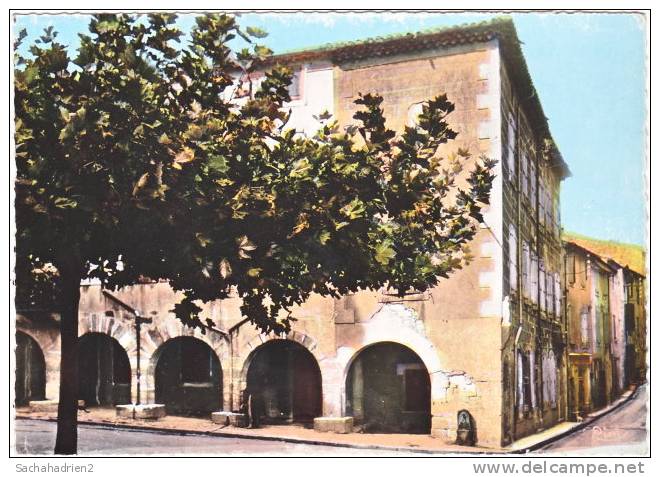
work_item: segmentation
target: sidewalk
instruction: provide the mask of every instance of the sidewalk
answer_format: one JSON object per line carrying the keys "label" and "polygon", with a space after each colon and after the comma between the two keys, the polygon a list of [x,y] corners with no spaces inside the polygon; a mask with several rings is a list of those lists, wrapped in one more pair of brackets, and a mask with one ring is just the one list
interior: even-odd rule
{"label": "sidewalk", "polygon": [[622,393],[620,397],[609,405],[592,413],[585,417],[583,421],[579,422],[564,422],[533,435],[518,440],[506,448],[506,451],[513,453],[524,453],[531,452],[562,438],[587,426],[599,418],[613,411],[633,397],[640,387],[629,389]]}
{"label": "sidewalk", "polygon": [[[425,435],[403,434],[365,434],[359,433],[343,434],[323,433],[297,425],[279,425],[265,426],[259,429],[252,429],[218,426],[209,419],[173,416],[167,416],[156,421],[144,421],[117,417],[114,408],[94,408],[88,413],[79,411],[79,423],[123,428],[213,436],[270,440],[296,443],[330,445],[362,449],[375,449],[435,454],[497,454],[530,452],[586,426],[599,417],[610,412],[625,402],[634,394],[634,389],[626,392],[610,406],[590,415],[581,423],[565,422],[536,434],[524,438],[505,448],[467,447],[444,442],[440,439]],[[18,408],[16,414],[16,418],[56,421],[56,412],[31,412],[26,408]]]}

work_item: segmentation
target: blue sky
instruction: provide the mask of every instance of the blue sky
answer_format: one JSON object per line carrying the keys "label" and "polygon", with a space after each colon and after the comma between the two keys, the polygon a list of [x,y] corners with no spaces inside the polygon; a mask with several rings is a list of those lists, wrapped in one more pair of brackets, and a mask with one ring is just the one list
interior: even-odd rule
{"label": "blue sky", "polygon": [[[564,229],[604,239],[643,244],[646,236],[645,133],[646,118],[645,25],[642,17],[630,14],[578,14],[518,13],[513,16],[533,80],[537,89],[554,138],[573,174],[562,186],[562,220]],[[489,19],[491,14],[374,13],[335,13],[243,14],[240,21],[245,26],[258,26],[270,32],[264,42],[277,53],[331,42],[355,40],[370,37]],[[17,16],[16,30],[25,27],[30,35],[26,43],[48,25],[54,25],[62,42],[77,47],[77,33],[84,30],[88,20],[86,16],[59,15]],[[186,15],[179,20],[184,31],[192,24],[193,18]]]}

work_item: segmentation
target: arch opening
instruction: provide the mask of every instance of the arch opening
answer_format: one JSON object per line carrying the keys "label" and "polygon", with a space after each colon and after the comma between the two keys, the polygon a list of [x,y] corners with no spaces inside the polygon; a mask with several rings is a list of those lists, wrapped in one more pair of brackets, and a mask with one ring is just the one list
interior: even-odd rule
{"label": "arch opening", "polygon": [[392,342],[381,342],[369,346],[358,352],[351,364],[346,379],[346,414],[353,417],[357,427],[368,433],[402,433],[429,434],[431,430],[431,384],[428,370],[418,355],[406,346]]}
{"label": "arch opening", "polygon": [[46,368],[44,355],[38,343],[31,336],[17,330],[16,335],[16,359],[15,404],[17,407],[27,405],[30,401],[45,400],[46,373]]}
{"label": "arch opening", "polygon": [[79,338],[79,384],[78,395],[80,399],[85,401],[86,406],[111,406],[121,404],[127,404],[131,402],[131,367],[127,353],[117,340],[108,335],[100,333],[88,333]]}
{"label": "arch opening", "polygon": [[253,410],[265,423],[279,423],[294,422],[309,424],[322,413],[322,380],[319,365],[311,352],[297,342],[286,340],[272,340],[261,345],[254,351],[248,367],[246,392],[253,397],[253,402],[259,403]]}
{"label": "arch opening", "polygon": [[211,347],[203,341],[193,337],[185,336],[171,339],[164,343],[157,351],[157,360],[154,374],[155,380],[155,397],[156,403],[165,404],[167,414],[173,415],[196,416],[205,416],[221,408],[222,386],[222,371],[219,359]]}

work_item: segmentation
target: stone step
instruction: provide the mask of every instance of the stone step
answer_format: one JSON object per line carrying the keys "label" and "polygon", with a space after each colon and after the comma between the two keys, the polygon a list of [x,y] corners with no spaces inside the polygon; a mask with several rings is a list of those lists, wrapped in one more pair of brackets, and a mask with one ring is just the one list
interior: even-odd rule
{"label": "stone step", "polygon": [[[40,400],[38,401],[29,401],[29,408],[30,412],[57,412],[59,403],[58,400]],[[78,400],[78,408],[85,408],[85,400]]]}
{"label": "stone step", "polygon": [[121,417],[134,419],[157,420],[166,416],[165,404],[146,404],[136,405],[130,404],[128,405],[116,405],[116,413],[117,417]]}
{"label": "stone step", "polygon": [[353,417],[348,416],[346,417],[318,417],[314,419],[314,429],[319,432],[328,432],[344,434],[353,432],[353,426],[354,422]]}
{"label": "stone step", "polygon": [[244,414],[228,411],[218,411],[211,414],[211,419],[213,423],[224,425],[230,425],[232,418],[237,419],[237,416],[244,416]]}

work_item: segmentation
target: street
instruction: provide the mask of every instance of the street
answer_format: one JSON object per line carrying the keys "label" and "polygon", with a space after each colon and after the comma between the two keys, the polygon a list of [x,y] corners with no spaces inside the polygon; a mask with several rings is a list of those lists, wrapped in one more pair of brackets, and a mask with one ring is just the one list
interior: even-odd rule
{"label": "street", "polygon": [[635,396],[616,410],[578,431],[545,447],[537,452],[577,455],[600,455],[607,454],[612,456],[631,455],[647,455],[649,451],[646,422],[647,418],[647,396],[648,384],[640,388]]}
{"label": "street", "polygon": [[[79,439],[78,443],[79,455],[172,455],[176,454],[197,455],[229,455],[233,456],[248,455],[313,456],[408,456],[419,455],[412,452],[369,449],[359,449],[333,446],[300,444],[277,441],[253,439],[169,434],[158,432],[108,428],[96,426],[79,425]],[[16,454],[52,454],[55,442],[56,426],[54,422],[31,420],[15,420]]]}
{"label": "street", "polygon": [[[79,424],[79,455],[225,455],[230,456],[253,455],[306,456],[403,456],[428,455],[412,451],[394,451],[379,449],[364,449],[335,446],[291,443],[272,440],[168,433],[145,430],[122,429],[92,425]],[[635,455],[640,456],[649,454],[646,420],[648,387],[644,384],[634,397],[615,410],[583,428],[534,452],[534,453],[577,456],[592,455],[609,455],[614,456]],[[54,447],[56,424],[50,421],[17,419],[15,423],[15,454],[51,455]]]}

